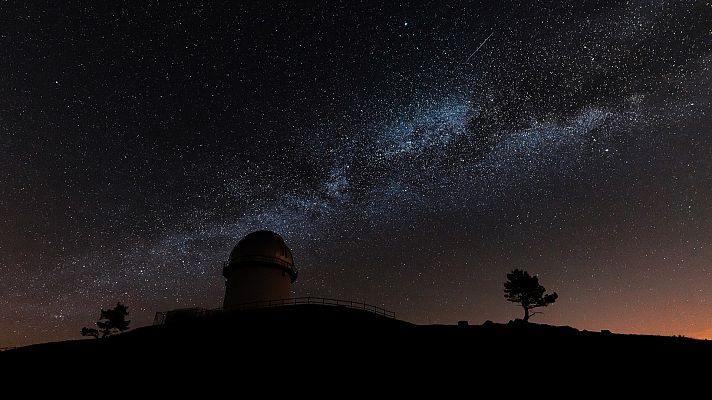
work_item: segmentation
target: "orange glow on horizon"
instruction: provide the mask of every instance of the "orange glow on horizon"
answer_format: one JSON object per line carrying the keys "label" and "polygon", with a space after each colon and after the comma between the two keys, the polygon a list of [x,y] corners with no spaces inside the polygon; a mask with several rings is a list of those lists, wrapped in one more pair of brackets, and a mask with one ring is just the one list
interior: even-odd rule
{"label": "orange glow on horizon", "polygon": [[709,340],[712,340],[712,328],[708,328],[708,329],[701,331],[691,333],[687,336],[694,338],[699,339]]}

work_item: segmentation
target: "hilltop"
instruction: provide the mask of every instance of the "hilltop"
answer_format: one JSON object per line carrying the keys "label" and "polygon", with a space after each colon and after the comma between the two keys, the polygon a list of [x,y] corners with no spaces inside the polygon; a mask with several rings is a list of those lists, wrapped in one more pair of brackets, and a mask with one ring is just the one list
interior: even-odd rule
{"label": "hilltop", "polygon": [[527,369],[531,363],[543,369],[555,369],[570,373],[575,370],[663,368],[709,357],[712,353],[712,342],[680,337],[646,336],[582,331],[569,327],[561,327],[513,321],[506,324],[487,322],[482,325],[418,325],[361,310],[341,307],[314,305],[299,305],[225,313],[202,318],[139,328],[104,339],[86,339],[33,345],[0,353],[0,363],[46,365],[56,363],[80,365],[95,365],[97,361],[108,360],[107,368],[128,366],[157,371],[194,369],[199,373],[219,369],[218,365],[227,362],[232,372],[252,372],[260,370],[291,370],[318,368],[329,371],[362,369],[363,364],[368,371],[397,371],[410,370],[439,372],[456,368],[492,374],[498,372],[516,375],[517,368]]}

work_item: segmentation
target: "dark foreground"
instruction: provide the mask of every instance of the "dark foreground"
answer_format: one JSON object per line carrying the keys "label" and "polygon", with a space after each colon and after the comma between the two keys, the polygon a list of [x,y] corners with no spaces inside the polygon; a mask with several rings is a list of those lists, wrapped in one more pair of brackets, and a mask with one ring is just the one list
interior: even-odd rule
{"label": "dark foreground", "polygon": [[[361,384],[391,383],[411,386],[426,377],[433,380],[463,378],[475,383],[510,376],[512,385],[523,387],[537,377],[589,380],[595,377],[630,381],[635,376],[643,376],[651,385],[651,374],[671,375],[712,360],[712,342],[678,337],[643,336],[581,331],[572,328],[523,323],[519,321],[502,324],[489,323],[468,326],[416,325],[349,308],[314,305],[302,305],[238,312],[178,323],[140,328],[105,339],[90,339],[33,345],[0,353],[0,366],[21,369],[29,367],[53,369],[58,374],[71,372],[78,375],[119,371],[125,374],[135,373],[157,379],[167,376],[213,377],[224,384],[226,376],[231,381],[247,383],[254,377],[288,379],[294,384],[306,375],[357,377]],[[191,386],[191,380],[180,384]],[[536,385],[547,385],[546,380]]]}

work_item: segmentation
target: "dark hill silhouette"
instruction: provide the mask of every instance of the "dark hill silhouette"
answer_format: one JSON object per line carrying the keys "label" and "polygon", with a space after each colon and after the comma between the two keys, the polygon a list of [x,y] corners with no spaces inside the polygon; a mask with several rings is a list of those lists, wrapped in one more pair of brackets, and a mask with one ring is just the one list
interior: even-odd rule
{"label": "dark hill silhouette", "polygon": [[712,342],[679,337],[633,335],[580,331],[574,328],[525,323],[519,320],[504,324],[488,322],[482,325],[417,325],[357,309],[317,305],[297,305],[219,314],[204,318],[140,328],[103,339],[87,339],[40,344],[0,352],[0,365],[39,365],[45,367],[56,364],[71,369],[67,364],[78,366],[92,366],[103,360],[113,360],[100,370],[145,371],[151,376],[170,375],[178,371],[209,375],[215,378],[226,375],[243,377],[271,373],[301,374],[317,370],[322,374],[364,374],[378,380],[396,373],[388,379],[397,381],[410,374],[427,375],[440,374],[451,378],[457,374],[477,380],[492,376],[515,378],[520,373],[529,377],[557,372],[564,374],[580,374],[584,371],[614,375],[631,371],[673,369],[692,361],[710,359]]}

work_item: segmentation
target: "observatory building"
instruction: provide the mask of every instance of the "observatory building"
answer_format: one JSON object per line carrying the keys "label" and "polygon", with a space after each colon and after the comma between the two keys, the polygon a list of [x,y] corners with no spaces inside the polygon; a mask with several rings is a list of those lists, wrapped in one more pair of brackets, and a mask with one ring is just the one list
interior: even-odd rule
{"label": "observatory building", "polygon": [[239,241],[230,254],[229,261],[223,266],[223,275],[226,279],[226,288],[223,308],[230,308],[241,304],[273,300],[286,299],[290,297],[291,284],[297,279],[297,271],[294,265],[292,253],[280,235],[270,231],[257,231],[249,234]]}
{"label": "observatory building", "polygon": [[[218,315],[226,311],[233,315],[232,311],[296,305],[310,305],[314,307],[335,306],[346,307],[369,312],[395,319],[395,313],[380,307],[350,300],[332,299],[312,296],[296,298],[291,298],[291,285],[296,281],[298,272],[294,265],[292,253],[282,237],[274,232],[264,230],[250,233],[240,240],[230,254],[228,261],[223,264],[222,274],[225,278],[226,289],[222,309],[185,308],[156,312],[154,325],[181,323],[194,321],[198,319]],[[320,308],[308,308],[314,312]],[[286,299],[290,301],[273,301]]]}

